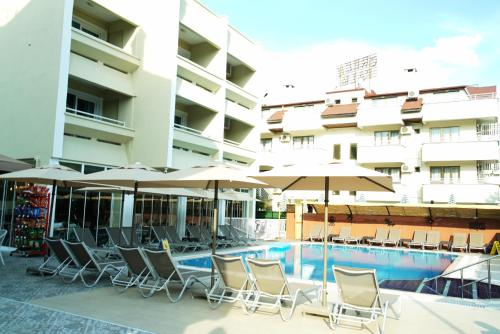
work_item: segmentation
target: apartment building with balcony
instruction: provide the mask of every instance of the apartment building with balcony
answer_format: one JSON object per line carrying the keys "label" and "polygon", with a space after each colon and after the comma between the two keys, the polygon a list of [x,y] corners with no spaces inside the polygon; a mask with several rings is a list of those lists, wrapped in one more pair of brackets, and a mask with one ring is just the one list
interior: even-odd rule
{"label": "apartment building with balcony", "polygon": [[[328,92],[325,99],[303,102],[267,105],[262,106],[260,167],[263,171],[277,165],[313,161],[320,163],[335,161],[356,164],[391,175],[396,193],[356,192],[341,192],[332,194],[333,201],[341,203],[362,202],[441,203],[473,203],[482,204],[499,202],[498,186],[486,183],[487,177],[499,174],[499,146],[500,134],[498,125],[499,105],[495,87],[477,87],[464,85],[380,94],[360,88]],[[320,199],[323,194],[309,192],[288,194],[288,198]]]}
{"label": "apartment building with balcony", "polygon": [[0,77],[0,122],[3,126],[0,136],[0,152],[16,158],[30,160],[41,165],[58,162],[87,173],[138,161],[160,169],[177,169],[219,161],[254,170],[259,141],[258,123],[260,116],[258,77],[260,47],[228,23],[226,18],[218,16],[196,0],[156,0],[143,3],[132,0],[57,0],[45,1],[27,0],[0,3],[0,19],[2,52],[0,58],[3,64]]}

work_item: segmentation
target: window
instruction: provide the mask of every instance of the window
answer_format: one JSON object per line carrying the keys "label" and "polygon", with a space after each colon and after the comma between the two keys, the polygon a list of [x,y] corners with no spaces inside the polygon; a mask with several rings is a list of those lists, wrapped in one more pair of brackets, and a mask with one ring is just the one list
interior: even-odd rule
{"label": "window", "polygon": [[341,145],[339,144],[334,144],[333,151],[333,159],[338,160],[342,159],[341,158]]}
{"label": "window", "polygon": [[357,144],[355,143],[351,143],[350,146],[350,159],[352,160],[356,160],[357,158]]}
{"label": "window", "polygon": [[431,142],[451,142],[458,141],[459,137],[459,128],[458,126],[456,127],[431,128],[430,131],[430,138]]}
{"label": "window", "polygon": [[352,103],[357,103],[358,102],[358,98],[354,97],[351,99]]}
{"label": "window", "polygon": [[336,99],[335,102],[335,104],[340,104],[341,102],[341,100],[340,99]]}
{"label": "window", "polygon": [[431,177],[431,183],[435,183],[454,184],[459,183],[460,177],[460,167],[456,166],[440,166],[436,167],[430,167]]}
{"label": "window", "polygon": [[105,169],[105,167],[92,165],[84,165],[84,174],[88,174],[97,172],[104,171]]}
{"label": "window", "polygon": [[356,196],[356,191],[349,191],[349,195],[352,196]]}
{"label": "window", "polygon": [[296,136],[298,137],[293,137],[293,148],[296,149],[310,149],[314,148],[314,136]]}
{"label": "window", "polygon": [[106,32],[105,30],[97,26],[79,18],[73,18],[72,23],[72,27],[88,34],[92,36],[100,39],[105,40],[107,39]]}
{"label": "window", "polygon": [[187,113],[177,110],[175,112],[174,123],[175,125],[186,126],[187,126]]}
{"label": "window", "polygon": [[401,171],[399,167],[378,167],[380,168],[375,168],[375,171],[377,171],[390,176],[392,177],[392,181],[395,183],[400,183],[401,179]]}
{"label": "window", "polygon": [[101,110],[102,100],[98,97],[94,96],[84,93],[72,90],[68,90],[67,96],[66,107],[66,111],[72,113],[77,113],[83,116],[89,116],[85,114],[96,115],[101,115]]}
{"label": "window", "polygon": [[400,134],[398,130],[394,130],[390,131],[375,131],[374,134],[375,145],[377,146],[394,145],[398,145],[400,142]]}
{"label": "window", "polygon": [[272,138],[263,138],[265,139],[261,139],[261,150],[264,152],[271,152],[272,150]]}

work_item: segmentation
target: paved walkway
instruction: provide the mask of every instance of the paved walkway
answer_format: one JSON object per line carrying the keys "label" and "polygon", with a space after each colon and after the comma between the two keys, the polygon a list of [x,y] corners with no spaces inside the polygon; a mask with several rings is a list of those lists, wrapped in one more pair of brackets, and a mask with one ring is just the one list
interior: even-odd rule
{"label": "paved walkway", "polygon": [[[6,267],[0,267],[0,333],[150,333],[209,333],[213,334],[236,333],[240,334],[271,333],[332,333],[324,319],[308,315],[302,316],[299,308],[291,321],[283,323],[278,315],[259,312],[252,315],[246,315],[240,307],[232,305],[224,305],[216,310],[211,310],[204,299],[192,298],[188,292],[178,304],[171,304],[162,292],[146,300],[133,288],[121,295],[110,286],[109,281],[105,281],[96,288],[88,289],[79,282],[65,284],[57,277],[51,279],[26,274],[26,267],[39,263],[41,259],[31,259],[6,257]],[[401,319],[397,320],[392,317],[387,320],[386,333],[448,333],[471,334],[477,333],[496,334],[500,333],[500,301],[491,303],[457,299],[411,293],[404,293],[403,298],[403,311]],[[338,329],[337,333],[352,333],[367,334],[376,332],[375,327],[365,328],[343,326]],[[333,292],[329,297],[336,298]]]}

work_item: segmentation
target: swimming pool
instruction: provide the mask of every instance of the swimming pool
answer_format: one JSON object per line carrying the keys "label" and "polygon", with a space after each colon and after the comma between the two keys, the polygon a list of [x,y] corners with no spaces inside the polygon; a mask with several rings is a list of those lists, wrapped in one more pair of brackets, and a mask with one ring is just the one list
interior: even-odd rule
{"label": "swimming pool", "polygon": [[[425,252],[410,250],[388,249],[374,247],[335,245],[328,245],[328,282],[334,282],[331,266],[333,265],[362,268],[372,268],[376,269],[378,281],[391,280],[416,280],[432,277],[441,274],[452,262],[457,256],[438,252]],[[310,280],[322,280],[323,256],[323,245],[306,243],[281,243],[267,248],[228,253],[232,255],[254,258],[280,259],[287,276],[299,279]],[[211,268],[210,256],[182,260],[178,263],[185,266],[204,268]]]}

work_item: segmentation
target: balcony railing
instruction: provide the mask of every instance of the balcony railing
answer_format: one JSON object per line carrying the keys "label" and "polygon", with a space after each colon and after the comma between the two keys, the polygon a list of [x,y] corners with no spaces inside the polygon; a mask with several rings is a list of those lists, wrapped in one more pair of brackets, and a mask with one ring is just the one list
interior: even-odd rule
{"label": "balcony railing", "polygon": [[225,143],[235,146],[240,146],[240,143],[239,142],[228,139],[224,139],[224,143]]}
{"label": "balcony railing", "polygon": [[496,93],[492,92],[491,93],[475,94],[470,95],[470,99],[473,100],[487,99],[491,99],[496,98]]}
{"label": "balcony railing", "polygon": [[66,108],[66,112],[69,113],[88,118],[95,119],[95,120],[120,126],[124,127],[126,126],[124,121],[122,121],[115,119],[110,118],[99,115],[94,114],[70,108]]}
{"label": "balcony railing", "polygon": [[202,131],[192,128],[179,124],[174,124],[174,127],[178,129],[181,129],[194,134],[201,135],[202,133]]}
{"label": "balcony railing", "polygon": [[499,133],[499,129],[498,124],[494,123],[490,124],[478,124],[476,128],[477,132],[478,140],[496,140],[500,138]]}

